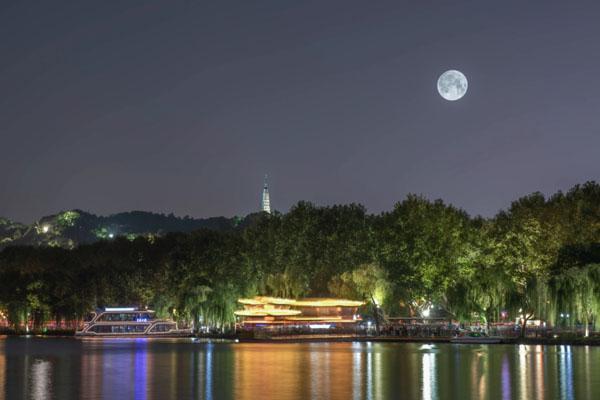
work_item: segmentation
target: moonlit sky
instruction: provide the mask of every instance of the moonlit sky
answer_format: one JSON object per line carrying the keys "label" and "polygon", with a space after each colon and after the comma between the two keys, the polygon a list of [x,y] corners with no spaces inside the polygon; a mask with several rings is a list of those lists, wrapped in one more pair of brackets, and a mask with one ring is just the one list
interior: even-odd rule
{"label": "moonlit sky", "polygon": [[[600,2],[535,1],[385,2],[308,0],[204,1],[0,1],[0,215],[25,222],[65,209],[78,208],[100,214],[140,209],[198,217],[243,215],[258,210],[264,173],[269,173],[273,208],[284,212],[301,199],[321,205],[361,202],[373,213],[388,210],[410,192],[443,199],[475,215],[491,216],[518,197],[536,191],[549,194],[599,177],[600,161]],[[449,69],[460,69],[469,79],[468,95],[456,102],[444,101],[435,90],[439,74]]]}

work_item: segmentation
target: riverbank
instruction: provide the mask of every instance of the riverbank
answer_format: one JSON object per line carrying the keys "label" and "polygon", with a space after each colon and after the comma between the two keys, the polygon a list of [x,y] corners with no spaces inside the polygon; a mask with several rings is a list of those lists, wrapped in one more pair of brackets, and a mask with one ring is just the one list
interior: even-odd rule
{"label": "riverbank", "polygon": [[18,330],[7,328],[3,328],[5,329],[0,329],[0,336],[27,336],[31,335],[40,336],[46,336],[50,337],[55,336],[75,336],[75,330],[70,329],[58,330],[30,331]]}
{"label": "riverbank", "polygon": [[[411,337],[389,336],[373,336],[320,334],[322,335],[294,335],[257,338],[242,337],[234,335],[210,335],[192,336],[197,339],[204,340],[226,341],[244,343],[329,343],[352,342],[376,342],[399,343],[450,343],[452,338],[448,337]],[[502,338],[498,344],[529,345],[562,345],[585,346],[600,346],[600,336],[588,337],[565,336],[553,338],[542,337],[514,338]],[[74,337],[74,330],[50,330],[43,332],[30,332],[10,330],[0,330],[0,336],[26,336],[49,337]]]}
{"label": "riverbank", "polygon": [[[354,336],[312,335],[299,335],[297,336],[276,337],[268,338],[241,338],[237,340],[242,343],[300,343],[353,342],[377,342],[400,343],[450,343],[452,338],[448,337],[412,337],[376,336]],[[502,338],[498,344],[529,345],[577,345],[600,346],[600,337],[586,338],[581,337],[561,338],[543,338]]]}

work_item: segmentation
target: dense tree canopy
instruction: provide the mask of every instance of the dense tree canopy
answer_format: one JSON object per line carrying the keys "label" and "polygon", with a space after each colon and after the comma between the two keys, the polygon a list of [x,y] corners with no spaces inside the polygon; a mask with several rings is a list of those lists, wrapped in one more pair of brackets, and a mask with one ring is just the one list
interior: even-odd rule
{"label": "dense tree canopy", "polygon": [[[260,294],[291,297],[332,295],[359,298],[381,308],[382,315],[418,315],[432,306],[459,319],[492,322],[523,315],[523,319],[543,319],[555,324],[595,323],[600,307],[600,186],[592,181],[546,198],[538,192],[522,198],[491,219],[475,218],[440,200],[432,201],[411,194],[388,212],[372,216],[359,204],[319,207],[306,202],[297,203],[288,213],[256,216],[247,225],[235,230],[200,230],[189,233],[171,233],[161,237],[115,238],[77,247],[71,250],[42,247],[7,247],[0,254],[0,307],[17,327],[28,319],[38,326],[53,320],[78,320],[96,306],[132,304],[153,307],[159,313],[193,324],[225,328],[233,323],[238,297]],[[572,317],[567,321],[559,316],[567,313]]]}

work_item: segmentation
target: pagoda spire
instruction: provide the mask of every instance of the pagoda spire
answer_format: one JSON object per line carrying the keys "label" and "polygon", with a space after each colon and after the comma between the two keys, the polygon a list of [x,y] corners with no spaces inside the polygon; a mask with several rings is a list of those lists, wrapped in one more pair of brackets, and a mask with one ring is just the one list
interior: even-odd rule
{"label": "pagoda spire", "polygon": [[267,174],[265,174],[264,180],[264,184],[262,194],[261,211],[271,214],[270,199],[268,188],[267,178],[268,178]]}

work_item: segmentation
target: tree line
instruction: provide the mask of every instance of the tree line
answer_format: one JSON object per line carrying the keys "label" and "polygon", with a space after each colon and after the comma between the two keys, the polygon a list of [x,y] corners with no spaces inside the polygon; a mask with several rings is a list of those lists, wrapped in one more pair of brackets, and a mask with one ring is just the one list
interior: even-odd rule
{"label": "tree line", "polygon": [[307,202],[299,202],[286,213],[263,214],[241,229],[229,231],[200,230],[189,233],[172,233],[161,237],[130,240],[120,237],[77,247],[71,250],[47,247],[9,247],[0,252],[0,308],[14,327],[23,326],[26,320],[39,328],[49,321],[77,321],[97,306],[134,304],[154,308],[158,314],[199,326],[203,325],[225,329],[232,326],[238,298],[260,294],[287,297],[341,296],[367,301],[366,313],[387,316],[428,315],[432,310],[465,321],[500,322],[522,316],[523,323],[530,319],[542,319],[552,325],[594,325],[600,308],[600,186],[593,181],[547,197],[537,192],[521,198],[492,218],[471,217],[466,212],[440,200],[431,201],[421,196],[409,195],[390,211],[375,215],[369,214],[363,206],[354,204],[319,207]]}

